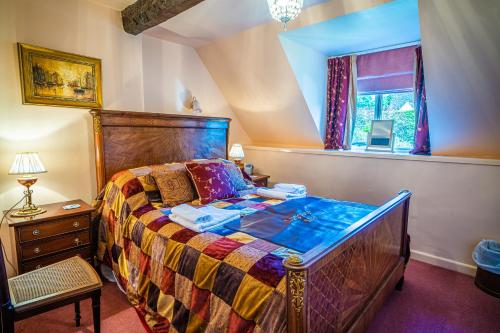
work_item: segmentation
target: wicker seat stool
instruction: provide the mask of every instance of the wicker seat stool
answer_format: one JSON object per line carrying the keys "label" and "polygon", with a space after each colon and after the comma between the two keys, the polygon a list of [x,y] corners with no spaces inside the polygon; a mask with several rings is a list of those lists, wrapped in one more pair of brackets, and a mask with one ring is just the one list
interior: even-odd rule
{"label": "wicker seat stool", "polygon": [[74,303],[75,309],[75,318],[76,326],[80,326],[80,301],[91,297],[94,326],[94,332],[100,333],[100,299],[102,283],[97,273],[88,262],[77,256],[50,265],[30,272],[7,279],[3,253],[0,248],[0,268],[1,288],[0,292],[2,333],[14,333],[14,322],[63,306]]}

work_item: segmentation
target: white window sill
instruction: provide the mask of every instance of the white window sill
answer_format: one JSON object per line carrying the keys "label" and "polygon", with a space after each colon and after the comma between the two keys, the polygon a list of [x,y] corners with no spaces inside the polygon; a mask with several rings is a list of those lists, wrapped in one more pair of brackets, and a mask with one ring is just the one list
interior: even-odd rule
{"label": "white window sill", "polygon": [[251,145],[245,145],[244,150],[272,151],[287,153],[307,154],[316,155],[326,155],[347,157],[364,158],[390,159],[397,160],[404,160],[443,163],[468,164],[481,165],[500,166],[500,160],[496,159],[468,158],[464,157],[438,156],[418,155],[414,155],[404,152],[386,152],[366,151],[363,149],[355,149],[346,151],[342,150],[327,150],[315,148],[298,148],[257,146]]}

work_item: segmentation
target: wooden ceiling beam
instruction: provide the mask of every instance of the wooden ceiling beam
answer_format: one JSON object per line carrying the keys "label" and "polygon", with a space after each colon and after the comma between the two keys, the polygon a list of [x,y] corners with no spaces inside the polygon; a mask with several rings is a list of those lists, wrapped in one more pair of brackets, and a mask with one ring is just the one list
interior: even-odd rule
{"label": "wooden ceiling beam", "polygon": [[136,35],[148,29],[158,25],[171,18],[185,11],[203,1],[204,0],[137,0],[136,2],[126,8],[121,12],[124,30],[132,35]]}

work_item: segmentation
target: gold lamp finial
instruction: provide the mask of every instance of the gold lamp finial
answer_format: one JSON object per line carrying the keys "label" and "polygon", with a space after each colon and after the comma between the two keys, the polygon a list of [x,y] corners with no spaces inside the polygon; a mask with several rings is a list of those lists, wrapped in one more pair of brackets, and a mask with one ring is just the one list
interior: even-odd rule
{"label": "gold lamp finial", "polygon": [[35,184],[38,178],[32,175],[47,172],[40,159],[37,152],[25,152],[16,154],[15,159],[9,171],[9,175],[21,175],[17,180],[20,184],[26,187],[25,193],[25,203],[22,208],[12,213],[11,216],[16,217],[24,217],[31,216],[43,213],[46,211],[32,203],[32,195],[33,191],[29,188]]}

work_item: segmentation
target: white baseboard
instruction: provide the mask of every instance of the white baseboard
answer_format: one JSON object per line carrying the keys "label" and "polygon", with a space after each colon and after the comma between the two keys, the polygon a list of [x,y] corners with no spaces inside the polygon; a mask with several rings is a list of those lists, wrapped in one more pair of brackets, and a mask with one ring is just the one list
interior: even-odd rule
{"label": "white baseboard", "polygon": [[468,264],[441,257],[437,256],[427,253],[415,250],[411,250],[411,258],[420,261],[433,265],[437,266],[462,273],[471,276],[475,276],[476,271],[476,267]]}

